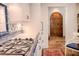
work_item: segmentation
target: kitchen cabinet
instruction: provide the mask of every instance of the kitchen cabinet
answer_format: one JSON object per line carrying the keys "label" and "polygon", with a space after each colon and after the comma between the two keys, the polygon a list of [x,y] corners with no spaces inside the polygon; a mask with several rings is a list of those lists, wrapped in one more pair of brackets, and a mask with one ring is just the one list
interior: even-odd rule
{"label": "kitchen cabinet", "polygon": [[[7,4],[8,8],[8,17],[9,15],[8,19],[9,17],[9,22],[11,23],[15,23],[13,24],[18,23],[22,23],[26,22],[30,20],[30,8],[29,4],[18,4],[20,3],[16,4],[17,3],[13,4]],[[15,10],[15,8],[16,8],[16,9]]]}
{"label": "kitchen cabinet", "polygon": [[42,54],[42,37],[41,32],[37,38],[38,42],[37,41],[36,49],[34,55],[35,56],[41,56]]}
{"label": "kitchen cabinet", "polygon": [[79,51],[71,48],[66,47],[66,56],[79,56]]}

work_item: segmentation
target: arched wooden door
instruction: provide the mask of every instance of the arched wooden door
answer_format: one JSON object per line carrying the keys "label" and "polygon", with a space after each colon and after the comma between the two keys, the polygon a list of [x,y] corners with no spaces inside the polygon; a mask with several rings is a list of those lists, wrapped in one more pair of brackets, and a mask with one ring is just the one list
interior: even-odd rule
{"label": "arched wooden door", "polygon": [[59,12],[55,12],[51,14],[53,15],[50,16],[50,35],[53,36],[51,35],[58,36],[63,36],[63,17]]}

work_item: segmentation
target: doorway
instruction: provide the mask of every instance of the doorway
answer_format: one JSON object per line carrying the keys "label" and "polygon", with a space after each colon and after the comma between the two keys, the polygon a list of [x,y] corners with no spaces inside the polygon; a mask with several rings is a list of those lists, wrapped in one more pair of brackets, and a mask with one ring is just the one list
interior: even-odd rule
{"label": "doorway", "polygon": [[61,36],[62,38],[63,34],[63,15],[62,17],[61,13],[57,12],[55,12],[51,14],[50,19],[50,36]]}
{"label": "doorway", "polygon": [[55,12],[51,14],[50,19],[50,34],[48,42],[48,48],[44,49],[44,55],[49,56],[47,55],[54,56],[64,56],[65,54],[65,41],[63,35],[63,17],[61,13],[59,12]]}

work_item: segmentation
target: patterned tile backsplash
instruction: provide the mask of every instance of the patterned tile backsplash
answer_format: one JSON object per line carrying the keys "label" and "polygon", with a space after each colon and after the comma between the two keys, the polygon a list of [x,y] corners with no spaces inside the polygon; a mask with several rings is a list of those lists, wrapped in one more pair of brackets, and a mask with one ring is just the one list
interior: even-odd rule
{"label": "patterned tile backsplash", "polygon": [[9,32],[21,31],[22,29],[22,25],[19,23],[15,24],[9,24]]}

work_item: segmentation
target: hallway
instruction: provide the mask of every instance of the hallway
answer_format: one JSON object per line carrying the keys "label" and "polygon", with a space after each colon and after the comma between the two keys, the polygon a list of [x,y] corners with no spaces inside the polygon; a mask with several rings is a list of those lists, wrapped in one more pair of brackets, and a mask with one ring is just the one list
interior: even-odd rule
{"label": "hallway", "polygon": [[65,48],[64,44],[65,46],[65,41],[63,37],[53,36],[55,37],[50,37],[48,46],[50,46],[48,48],[44,49],[43,53],[44,52],[45,53],[44,56],[61,56],[65,55]]}

